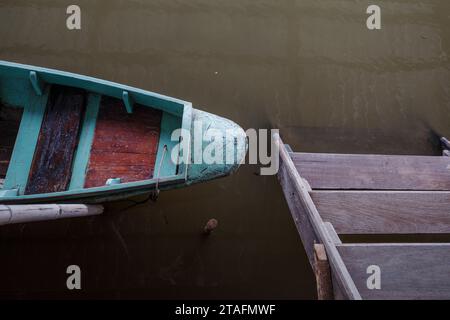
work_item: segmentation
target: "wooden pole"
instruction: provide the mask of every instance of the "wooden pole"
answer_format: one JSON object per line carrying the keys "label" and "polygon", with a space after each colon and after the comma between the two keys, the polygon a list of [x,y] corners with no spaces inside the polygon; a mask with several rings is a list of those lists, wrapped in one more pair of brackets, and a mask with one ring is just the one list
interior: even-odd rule
{"label": "wooden pole", "polygon": [[334,298],[332,283],[330,267],[328,261],[325,249],[323,244],[314,244],[314,252],[315,268],[314,268],[316,279],[317,290],[318,300],[333,300]]}
{"label": "wooden pole", "polygon": [[37,204],[35,205],[0,205],[0,225],[38,221],[53,220],[65,218],[89,216],[92,215],[97,215],[103,213],[104,209],[101,205],[66,204]]}

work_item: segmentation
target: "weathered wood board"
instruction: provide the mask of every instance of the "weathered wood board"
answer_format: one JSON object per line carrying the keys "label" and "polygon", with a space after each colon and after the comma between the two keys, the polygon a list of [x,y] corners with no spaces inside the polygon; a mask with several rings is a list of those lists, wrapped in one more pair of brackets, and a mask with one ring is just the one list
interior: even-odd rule
{"label": "weathered wood board", "polygon": [[334,227],[330,222],[326,221],[324,223],[325,228],[327,232],[330,236],[330,237],[335,244],[342,244],[342,242],[337,233]]}
{"label": "weathered wood board", "polygon": [[148,179],[152,178],[154,169],[159,140],[162,112],[158,110],[136,104],[133,108],[133,113],[128,113],[122,100],[107,97],[103,97],[99,112],[85,183],[85,188],[103,186],[109,178],[121,178],[122,183]]}
{"label": "weathered wood board", "polygon": [[[326,250],[331,270],[335,280],[339,287],[339,290],[346,299],[356,300],[360,300],[361,297],[351,277],[336,248],[335,240],[330,236],[320,215],[309,194],[310,190],[298,172],[285,146],[277,133],[272,136],[275,142],[275,147],[279,149],[280,159],[280,169],[278,173],[282,187],[291,210],[291,213],[301,236],[302,230],[308,228],[305,232],[313,235],[312,237],[317,238],[319,243],[323,244]],[[299,223],[300,218],[310,223],[302,226]],[[303,209],[296,205],[294,199],[298,199]],[[304,247],[308,250],[310,244],[303,242]],[[313,257],[310,262],[314,267],[314,252]]]}
{"label": "weathered wood board", "polygon": [[437,190],[446,191],[450,190],[450,158],[434,156],[401,156],[367,155],[323,154],[299,153],[290,153],[293,161],[301,176],[307,180],[313,189],[347,189],[370,190]]}
{"label": "weathered wood board", "polygon": [[78,141],[79,133],[86,102],[86,91],[69,87],[53,85],[51,90],[39,136],[28,181],[24,194],[34,194],[65,191],[69,185],[74,154]]}
{"label": "weathered wood board", "polygon": [[343,234],[419,234],[450,233],[450,192],[445,191],[439,192],[426,191],[422,192],[416,191],[313,191],[311,195],[323,219],[332,223],[338,233]]}
{"label": "weathered wood board", "polygon": [[[344,244],[337,247],[363,299],[450,299],[450,244],[436,244]],[[380,267],[380,289],[368,289],[367,282],[369,275],[366,269],[372,265]]]}
{"label": "weathered wood board", "polygon": [[5,178],[11,157],[17,135],[19,129],[21,117],[22,117],[23,109],[19,108],[14,108],[3,105],[0,101],[0,178]]}
{"label": "weathered wood board", "polygon": [[278,173],[278,178],[282,187],[287,204],[292,215],[296,226],[310,263],[311,266],[314,270],[314,244],[321,242],[314,229],[302,204],[300,199],[300,195],[296,192],[288,173],[285,163],[281,161]]}

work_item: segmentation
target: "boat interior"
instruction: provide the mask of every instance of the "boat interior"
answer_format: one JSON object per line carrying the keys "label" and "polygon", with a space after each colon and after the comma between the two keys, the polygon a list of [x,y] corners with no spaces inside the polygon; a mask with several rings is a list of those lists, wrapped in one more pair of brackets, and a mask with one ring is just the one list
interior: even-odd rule
{"label": "boat interior", "polygon": [[188,121],[191,108],[189,103],[149,92],[97,79],[46,69],[3,62],[0,65],[0,198],[43,196],[51,194],[69,195],[84,192],[98,192],[152,184],[162,179],[177,181],[185,175],[185,169],[171,162],[170,152],[178,145],[178,141],[171,141],[171,133],[178,128],[190,128]]}

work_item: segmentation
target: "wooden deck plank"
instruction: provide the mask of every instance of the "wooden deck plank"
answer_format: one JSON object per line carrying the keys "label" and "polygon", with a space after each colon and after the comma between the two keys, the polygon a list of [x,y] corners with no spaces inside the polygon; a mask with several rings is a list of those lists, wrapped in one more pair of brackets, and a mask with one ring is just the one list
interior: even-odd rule
{"label": "wooden deck plank", "polygon": [[130,182],[148,179],[152,177],[157,153],[160,131],[162,112],[154,109],[137,104],[133,108],[133,113],[128,114],[122,100],[102,96],[88,167],[85,183],[85,188],[104,186],[108,178],[121,178],[122,182]]}
{"label": "wooden deck plank", "polygon": [[421,234],[450,233],[450,192],[444,191],[438,192],[432,191],[314,191],[310,194],[323,219],[332,223],[338,233],[343,234]]}
{"label": "wooden deck plank", "polygon": [[306,253],[311,266],[314,270],[314,243],[320,243],[320,239],[314,231],[314,229],[306,213],[301,201],[300,196],[296,191],[289,177],[285,163],[281,161],[278,173],[278,178],[282,187],[287,204],[292,215]]}
{"label": "wooden deck plank", "polygon": [[51,89],[34,156],[27,185],[25,190],[25,194],[34,194],[65,191],[69,185],[71,174],[72,164],[75,150],[77,146],[80,128],[86,102],[86,94],[84,90],[55,85]]}
{"label": "wooden deck plank", "polygon": [[313,189],[341,189],[374,190],[450,190],[450,157],[417,156],[360,155],[330,154],[291,153],[292,159],[301,176],[307,180]]}
{"label": "wooden deck plank", "polygon": [[[364,299],[450,299],[450,244],[439,244],[345,244],[337,247],[359,291]],[[373,265],[380,267],[381,288],[369,290],[367,284],[368,277],[372,274],[367,274],[367,268]]]}

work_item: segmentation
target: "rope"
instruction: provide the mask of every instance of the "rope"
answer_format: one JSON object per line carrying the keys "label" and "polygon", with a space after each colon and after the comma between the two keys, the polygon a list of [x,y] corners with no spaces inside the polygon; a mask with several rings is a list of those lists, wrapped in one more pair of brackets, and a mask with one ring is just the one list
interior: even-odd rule
{"label": "rope", "polygon": [[167,150],[167,145],[164,145],[163,149],[163,153],[160,161],[156,175],[156,180],[155,191],[150,193],[150,194],[145,200],[141,201],[136,201],[128,199],[128,201],[132,202],[133,204],[124,208],[120,210],[121,212],[129,209],[138,205],[143,204],[151,200],[155,203],[158,198],[160,192],[159,187],[160,174],[162,166]]}
{"label": "rope", "polygon": [[167,144],[165,144],[163,149],[163,153],[161,157],[161,161],[159,161],[158,173],[157,171],[156,176],[156,184],[155,189],[156,193],[156,197],[158,197],[159,193],[159,175],[161,172],[162,165],[164,161],[164,157],[166,156],[167,148]]}

